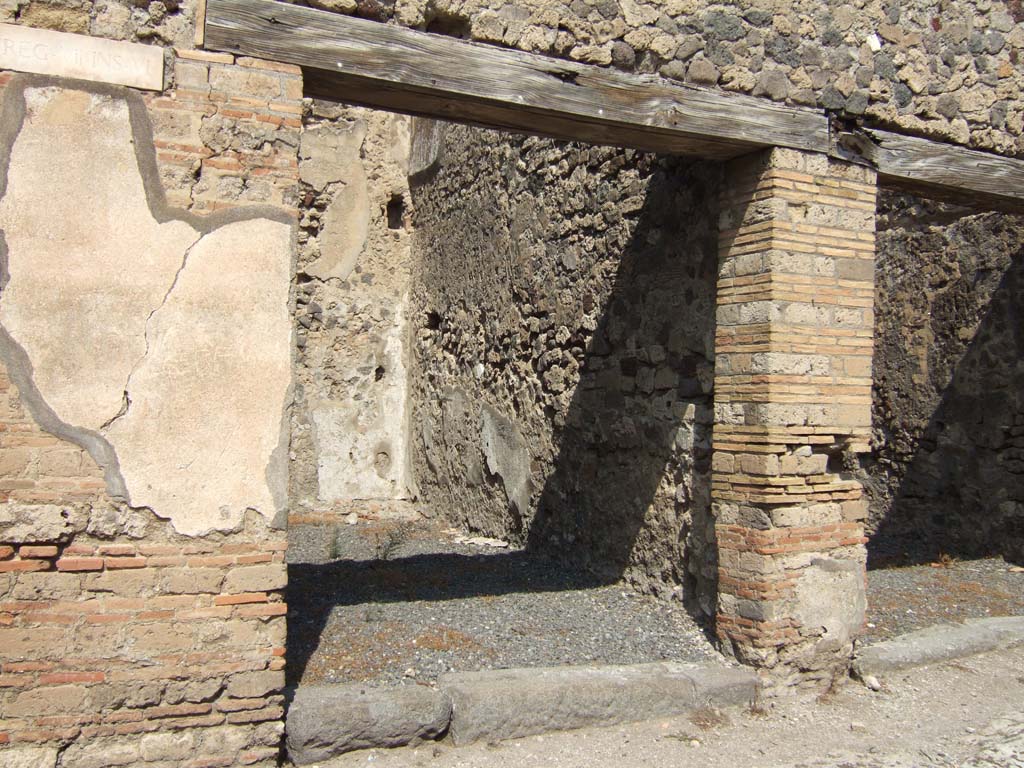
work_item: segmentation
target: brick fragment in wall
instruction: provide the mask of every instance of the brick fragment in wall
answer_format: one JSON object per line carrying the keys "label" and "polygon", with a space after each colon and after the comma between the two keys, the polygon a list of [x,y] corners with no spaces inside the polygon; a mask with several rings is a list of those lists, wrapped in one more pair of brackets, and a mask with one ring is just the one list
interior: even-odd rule
{"label": "brick fragment in wall", "polygon": [[298,161],[296,155],[302,123],[302,77],[296,67],[246,58],[178,49],[174,63],[175,87],[164,94],[147,96],[161,178],[169,203],[204,213],[238,206],[271,204],[297,208]]}
{"label": "brick fragment in wall", "polygon": [[490,131],[417,123],[412,154],[421,170],[413,179],[415,276],[410,314],[414,336],[412,379],[414,467],[420,491],[431,510],[473,530],[551,549],[610,578],[624,575],[644,590],[666,595],[682,583],[686,596],[713,612],[715,557],[709,513],[711,390],[718,167],[656,158],[631,151],[505,136]]}

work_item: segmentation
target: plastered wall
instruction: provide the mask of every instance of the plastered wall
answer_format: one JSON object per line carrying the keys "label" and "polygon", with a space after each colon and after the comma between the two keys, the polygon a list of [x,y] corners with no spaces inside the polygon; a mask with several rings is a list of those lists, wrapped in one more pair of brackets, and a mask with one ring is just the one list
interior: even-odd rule
{"label": "plastered wall", "polygon": [[300,142],[300,208],[296,289],[296,406],[294,410],[291,466],[293,514],[409,515],[412,511],[413,485],[408,465],[407,352],[408,321],[406,307],[410,283],[412,210],[407,181],[410,117],[313,101]]}
{"label": "plastered wall", "polygon": [[31,766],[194,765],[275,764],[281,732],[285,629],[283,516],[286,506],[293,344],[289,289],[292,273],[302,80],[294,68],[193,53],[174,60],[176,86],[161,94],[4,73],[1,212],[4,264],[0,310],[4,395],[0,461],[5,467],[0,519],[0,763]]}

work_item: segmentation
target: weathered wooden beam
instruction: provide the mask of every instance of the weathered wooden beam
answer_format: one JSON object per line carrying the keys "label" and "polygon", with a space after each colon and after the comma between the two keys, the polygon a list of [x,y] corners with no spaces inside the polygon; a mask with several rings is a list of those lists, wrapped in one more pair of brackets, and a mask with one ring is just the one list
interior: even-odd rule
{"label": "weathered wooden beam", "polygon": [[935,141],[872,128],[857,128],[846,131],[838,131],[835,136],[832,154],[853,161],[873,165],[878,171],[880,184],[898,188],[924,196],[946,200],[980,209],[991,209],[1024,213],[1024,161]]}
{"label": "weathered wooden beam", "polygon": [[728,158],[773,145],[827,153],[829,149],[828,121],[821,111],[777,104],[767,100],[728,92],[671,84],[655,76],[631,75],[608,69],[469,42],[270,0],[207,0],[206,47],[294,64],[307,68],[307,94],[397,111],[565,139],[631,147],[655,152]]}
{"label": "weathered wooden beam", "polygon": [[881,183],[982,208],[1024,211],[1024,161],[882,130],[830,128],[826,114],[812,109],[791,107],[740,94],[670,83],[655,76],[631,75],[599,67],[469,42],[271,0],[207,0],[206,44],[209,48],[295,64],[304,67],[307,95],[390,110],[563,139],[637,148],[647,151],[725,159],[772,145],[824,153],[876,167]]}

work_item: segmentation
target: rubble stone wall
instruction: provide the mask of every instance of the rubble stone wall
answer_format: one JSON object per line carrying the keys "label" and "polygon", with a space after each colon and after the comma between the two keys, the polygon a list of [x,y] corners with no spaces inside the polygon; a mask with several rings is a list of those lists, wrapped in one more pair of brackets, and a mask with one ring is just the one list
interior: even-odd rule
{"label": "rubble stone wall", "polygon": [[814,106],[876,124],[1010,154],[1024,154],[1024,108],[1020,99],[1024,81],[1024,8],[1018,0],[960,0],[956,2],[881,0],[821,3],[816,0],[737,0],[729,3],[700,0],[566,0],[430,0],[305,0],[303,4],[467,39],[706,86],[718,87],[792,104]]}
{"label": "rubble stone wall", "polygon": [[163,93],[143,95],[126,89],[2,72],[4,193],[0,198],[5,266],[0,305],[3,341],[0,516],[0,763],[50,768],[154,764],[165,766],[276,765],[282,731],[286,608],[283,519],[287,506],[287,455],[293,336],[289,296],[298,195],[298,139],[301,122],[301,77],[295,68],[227,56],[182,51],[169,68],[175,84]]}
{"label": "rubble stone wall", "polygon": [[884,195],[879,209],[877,308],[873,451],[866,484],[871,500],[872,555],[880,561],[908,557],[915,560],[1000,554],[1019,561],[1024,557],[1024,323],[1024,220],[1003,214],[979,214],[901,195]]}
{"label": "rubble stone wall", "polygon": [[0,0],[0,22],[20,24],[33,27],[113,39],[192,48],[199,0],[156,0],[152,2],[137,2],[130,0]]}
{"label": "rubble stone wall", "polygon": [[709,475],[718,166],[607,148],[504,135],[492,131],[417,121],[413,144],[414,286],[409,313],[414,336],[411,374],[412,432],[415,478],[428,510],[481,533],[552,551],[611,580],[624,575],[644,590],[666,594],[685,578],[707,612],[714,611],[715,555],[709,532]]}
{"label": "rubble stone wall", "polygon": [[412,512],[407,441],[407,304],[410,279],[411,205],[407,177],[410,119],[405,116],[313,101],[305,121],[300,146],[300,210],[296,287],[296,388],[291,449],[291,494],[293,515],[314,513],[386,515]]}

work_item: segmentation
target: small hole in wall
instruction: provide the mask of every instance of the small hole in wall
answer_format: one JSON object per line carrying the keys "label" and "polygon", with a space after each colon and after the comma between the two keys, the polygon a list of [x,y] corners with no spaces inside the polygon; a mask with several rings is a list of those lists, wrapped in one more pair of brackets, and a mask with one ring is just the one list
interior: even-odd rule
{"label": "small hole in wall", "polygon": [[441,317],[438,312],[431,311],[425,312],[425,327],[429,330],[439,330],[441,323]]}
{"label": "small hole in wall", "polygon": [[404,217],[404,201],[401,195],[393,195],[387,204],[386,209],[388,228],[394,230],[402,229],[404,225],[403,219]]}
{"label": "small hole in wall", "polygon": [[380,381],[384,376],[387,370],[382,366],[378,366],[375,370],[374,375],[375,381]]}

